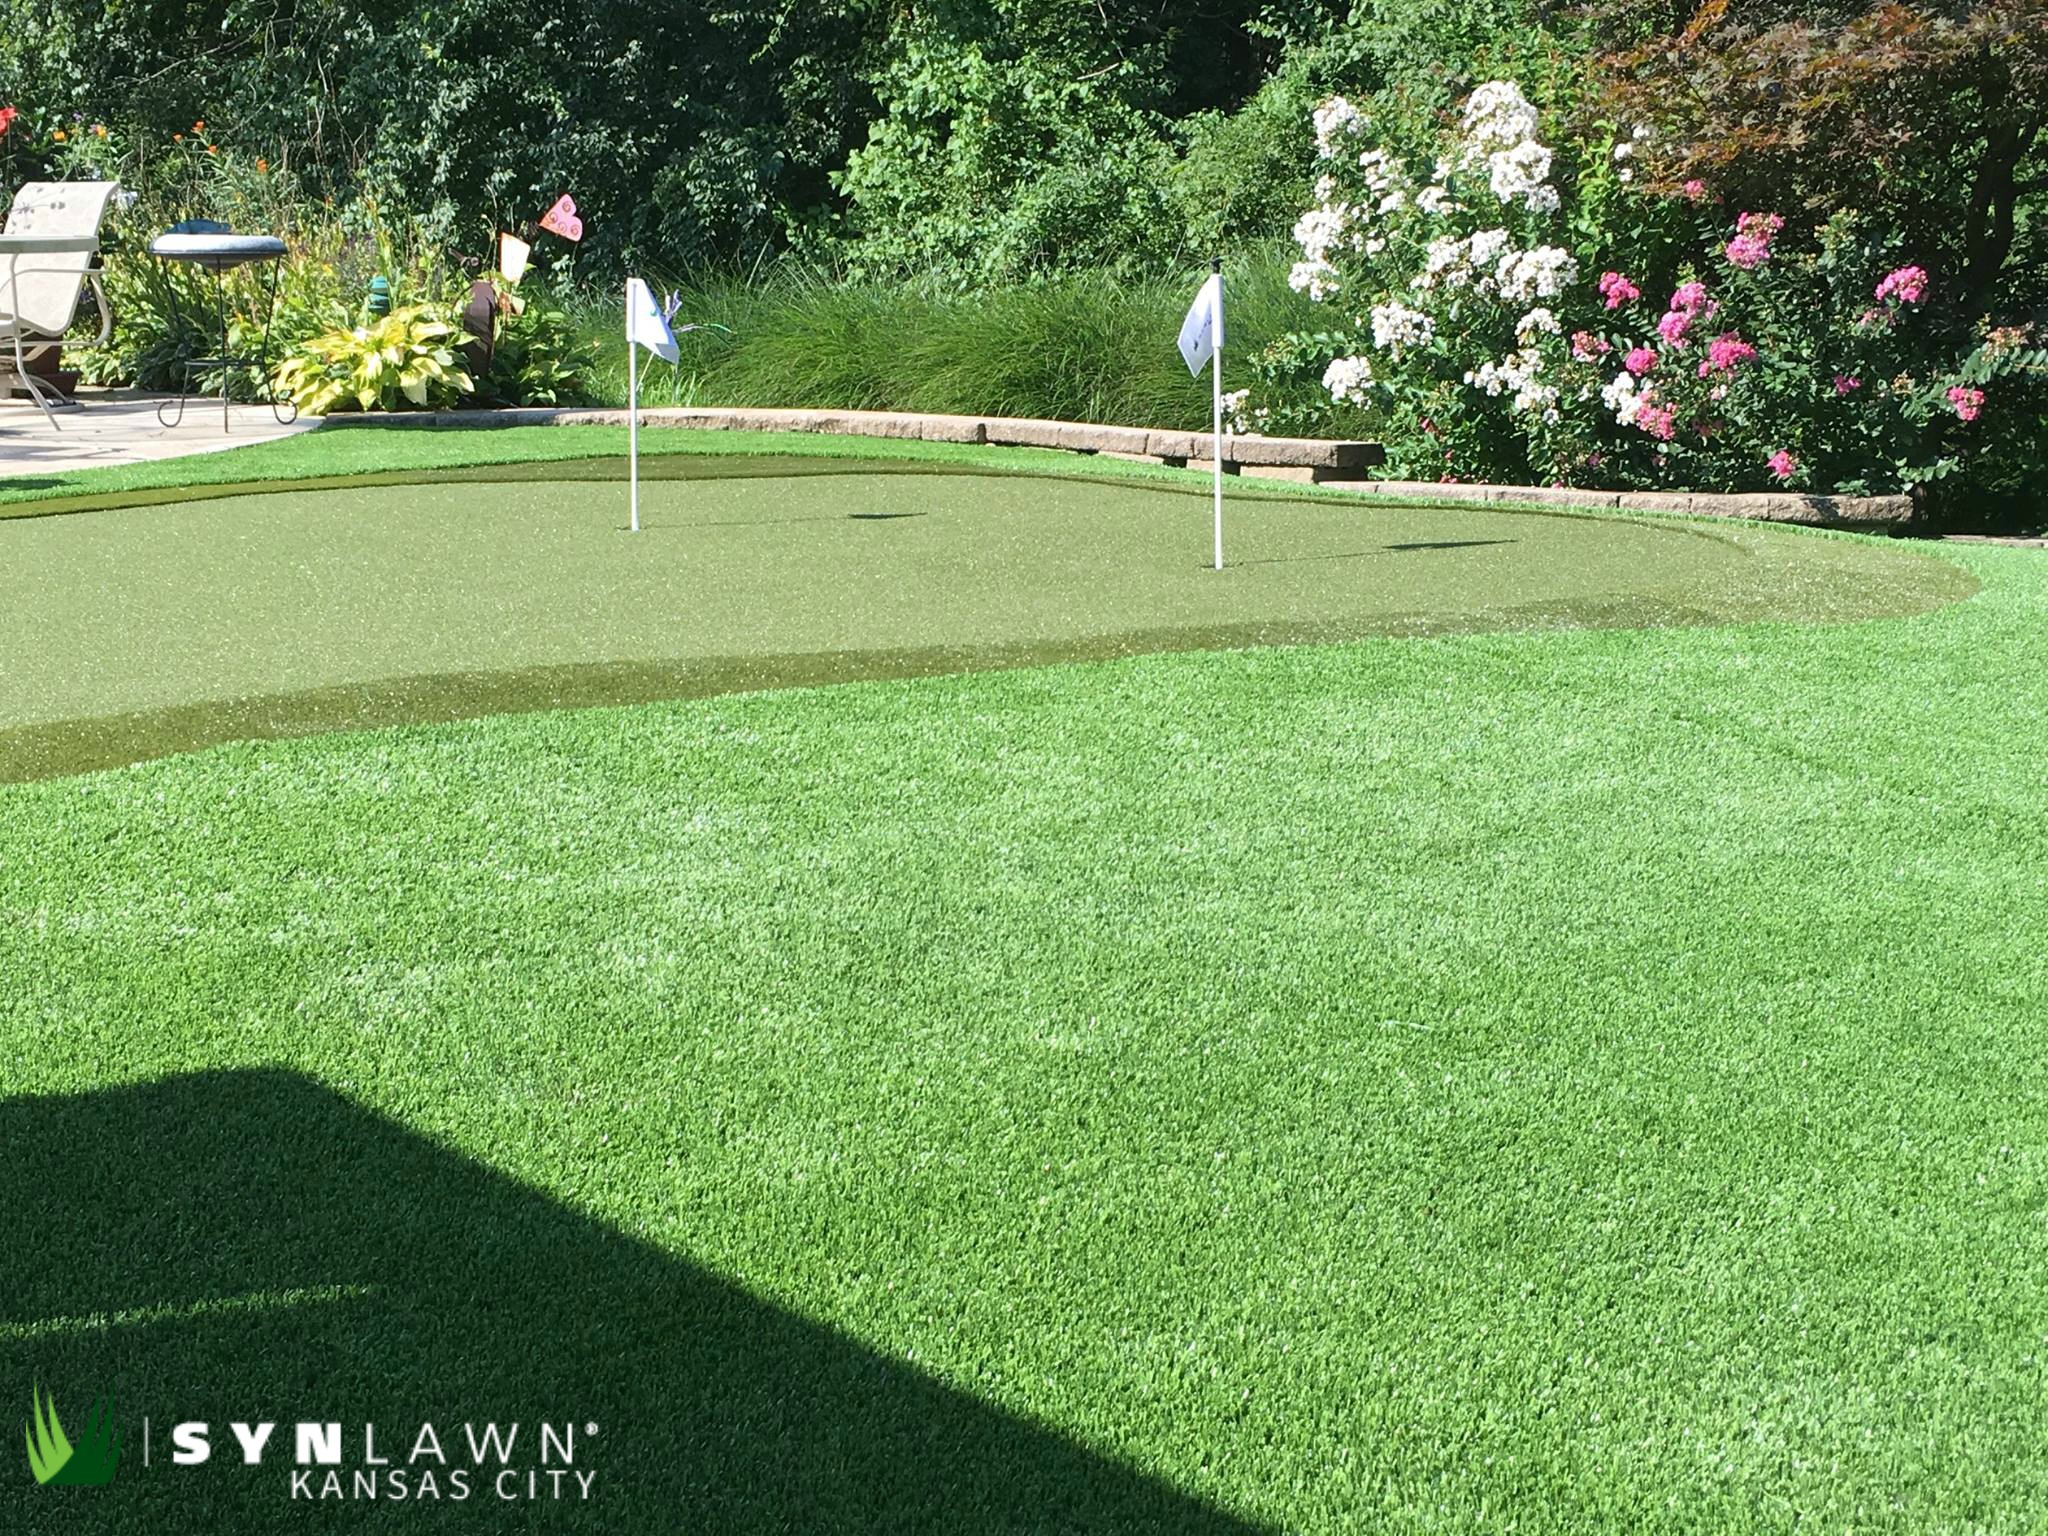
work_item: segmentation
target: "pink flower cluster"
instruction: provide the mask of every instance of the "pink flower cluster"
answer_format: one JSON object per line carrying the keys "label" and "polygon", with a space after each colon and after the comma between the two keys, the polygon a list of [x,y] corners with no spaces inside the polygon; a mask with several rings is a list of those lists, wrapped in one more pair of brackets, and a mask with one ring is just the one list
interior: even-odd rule
{"label": "pink flower cluster", "polygon": [[1895,270],[1885,276],[1876,287],[1875,296],[1880,302],[1887,302],[1894,298],[1909,304],[1923,303],[1929,286],[1928,274],[1919,265],[1908,265]]}
{"label": "pink flower cluster", "polygon": [[1780,448],[1771,454],[1766,462],[1773,475],[1780,481],[1788,481],[1798,470],[1798,462],[1795,456],[1785,449]]}
{"label": "pink flower cluster", "polygon": [[1676,413],[1673,408],[1646,396],[1635,417],[1635,425],[1642,431],[1661,441],[1670,441],[1674,438],[1676,429]]}
{"label": "pink flower cluster", "polygon": [[1709,344],[1708,357],[1698,366],[1698,377],[1705,378],[1714,373],[1732,373],[1739,364],[1755,360],[1758,355],[1756,348],[1741,338],[1737,333],[1731,331],[1724,333]]}
{"label": "pink flower cluster", "polygon": [[1730,263],[1745,271],[1753,270],[1769,259],[1771,241],[1784,225],[1782,217],[1774,214],[1745,212],[1739,215],[1736,237],[1726,245],[1723,252]]}
{"label": "pink flower cluster", "polygon": [[1658,364],[1658,354],[1648,346],[1638,345],[1628,352],[1624,359],[1624,367],[1632,374],[1640,378],[1652,372]]}
{"label": "pink flower cluster", "polygon": [[1673,293],[1667,313],[1658,322],[1659,335],[1673,348],[1684,348],[1689,330],[1694,322],[1711,319],[1719,308],[1719,303],[1709,297],[1703,283],[1692,281],[1682,285]]}
{"label": "pink flower cluster", "polygon": [[1603,272],[1598,281],[1598,289],[1606,300],[1606,308],[1613,311],[1640,297],[1640,290],[1624,275],[1613,271]]}
{"label": "pink flower cluster", "polygon": [[1834,377],[1834,388],[1837,395],[1846,395],[1861,387],[1860,377],[1836,373]]}
{"label": "pink flower cluster", "polygon": [[1687,180],[1683,185],[1682,192],[1687,201],[1698,202],[1704,200],[1708,194],[1708,190],[1703,180],[1695,178]]}
{"label": "pink flower cluster", "polygon": [[1985,401],[1985,394],[1981,389],[1963,386],[1954,386],[1947,390],[1946,395],[1957,416],[1965,423],[1973,422],[1980,413]]}
{"label": "pink flower cluster", "polygon": [[1613,345],[1603,338],[1583,330],[1574,333],[1571,338],[1572,356],[1581,363],[1593,363],[1603,356],[1613,351]]}

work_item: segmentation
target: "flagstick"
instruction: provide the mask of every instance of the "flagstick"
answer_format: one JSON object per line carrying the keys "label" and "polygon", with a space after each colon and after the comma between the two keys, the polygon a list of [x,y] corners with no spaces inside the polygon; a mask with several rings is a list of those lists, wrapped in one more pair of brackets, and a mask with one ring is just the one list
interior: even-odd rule
{"label": "flagstick", "polygon": [[[1216,332],[1216,344],[1212,353],[1212,442],[1214,485],[1214,568],[1220,572],[1224,567],[1223,544],[1223,480],[1220,370],[1222,346],[1221,292],[1219,286],[1215,305],[1217,312],[1212,321]],[[1220,276],[1221,260],[1212,261],[1212,272]]]}
{"label": "flagstick", "polygon": [[638,342],[633,335],[632,292],[629,279],[627,288],[629,375],[629,466],[631,530],[637,533],[640,529],[638,506],[637,425],[637,360]]}

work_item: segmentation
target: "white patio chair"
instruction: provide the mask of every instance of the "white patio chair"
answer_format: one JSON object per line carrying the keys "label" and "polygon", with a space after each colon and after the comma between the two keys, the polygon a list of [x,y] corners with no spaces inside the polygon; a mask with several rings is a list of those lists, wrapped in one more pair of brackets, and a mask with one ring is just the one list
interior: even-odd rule
{"label": "white patio chair", "polygon": [[[11,345],[11,353],[0,350],[0,391],[24,387],[55,428],[59,428],[51,403],[74,404],[30,370],[30,360],[68,345],[104,345],[111,336],[111,314],[94,260],[107,207],[119,190],[115,181],[25,184],[17,191],[0,236],[0,343]],[[89,285],[101,316],[99,334],[92,342],[65,341]]]}

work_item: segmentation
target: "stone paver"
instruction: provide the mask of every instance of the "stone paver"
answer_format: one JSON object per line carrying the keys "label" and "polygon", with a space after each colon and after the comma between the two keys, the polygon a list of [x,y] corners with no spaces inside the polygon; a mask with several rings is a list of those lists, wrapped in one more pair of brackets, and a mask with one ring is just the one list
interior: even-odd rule
{"label": "stone paver", "polygon": [[2015,535],[2009,536],[1993,535],[1945,534],[1939,536],[1941,541],[1965,544],[1977,544],[2020,549],[2048,549],[2048,535]]}
{"label": "stone paver", "polygon": [[33,403],[24,399],[0,402],[0,476],[140,463],[248,445],[311,430],[319,424],[315,418],[281,426],[266,405],[231,406],[226,432],[218,400],[191,400],[177,428],[162,427],[157,416],[158,396],[84,394],[81,408],[58,410],[56,430]]}

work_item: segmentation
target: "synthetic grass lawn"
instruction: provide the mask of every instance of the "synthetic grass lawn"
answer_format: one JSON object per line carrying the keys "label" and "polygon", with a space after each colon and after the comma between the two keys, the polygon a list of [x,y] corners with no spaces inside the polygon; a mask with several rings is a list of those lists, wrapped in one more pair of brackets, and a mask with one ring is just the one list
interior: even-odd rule
{"label": "synthetic grass lawn", "polygon": [[586,461],[449,471],[432,478],[308,489],[245,484],[237,494],[0,520],[0,779],[102,767],[223,740],[564,705],[652,700],[769,685],[915,674],[1159,650],[1565,624],[1693,623],[1764,618],[1832,621],[1928,608],[1972,589],[1967,572],[1902,545],[1792,535],[1777,529],[1480,508],[1418,508],[1272,495],[1237,499],[1229,515],[1232,568],[1211,571],[1207,496],[1174,484],[997,473],[965,464],[680,454],[651,462],[642,533],[628,533],[616,465]]}
{"label": "synthetic grass lawn", "polygon": [[[1978,594],[1913,616],[1850,624],[1548,630],[1177,654],[235,745],[101,774],[0,787],[0,1231],[0,1380],[51,1389],[70,1415],[108,1391],[129,1437],[112,1487],[62,1490],[0,1479],[0,1529],[133,1531],[466,1528],[560,1530],[2032,1530],[2047,1503],[2048,1105],[2041,1078],[2048,800],[2041,778],[2048,564],[2021,552],[1970,550]],[[386,1454],[424,1419],[574,1422],[591,1501],[293,1504],[285,1465],[243,1468],[222,1425],[253,1418],[344,1420],[353,1471],[365,1418]],[[164,1427],[188,1416],[216,1425],[207,1467],[164,1466]],[[146,1469],[133,1436],[147,1412],[160,1438]]]}

